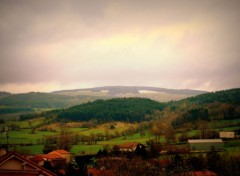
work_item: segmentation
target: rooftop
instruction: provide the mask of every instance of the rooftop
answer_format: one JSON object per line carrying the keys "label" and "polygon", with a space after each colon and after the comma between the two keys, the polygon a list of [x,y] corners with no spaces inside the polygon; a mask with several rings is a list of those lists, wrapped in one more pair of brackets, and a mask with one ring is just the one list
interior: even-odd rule
{"label": "rooftop", "polygon": [[53,154],[44,154],[36,155],[42,157],[43,159],[45,159],[43,158],[52,160],[55,159],[63,159],[63,157],[61,155],[52,153]]}
{"label": "rooftop", "polygon": [[139,143],[135,142],[128,142],[130,143],[126,143],[119,145],[120,148],[129,149],[131,149],[136,148]]}
{"label": "rooftop", "polygon": [[189,138],[188,143],[222,143],[223,142],[222,139],[190,139]]}
{"label": "rooftop", "polygon": [[[52,152],[56,152],[60,154],[71,154],[67,151],[62,149],[60,150],[56,150],[52,151]],[[51,152],[50,152],[50,153],[51,153]]]}

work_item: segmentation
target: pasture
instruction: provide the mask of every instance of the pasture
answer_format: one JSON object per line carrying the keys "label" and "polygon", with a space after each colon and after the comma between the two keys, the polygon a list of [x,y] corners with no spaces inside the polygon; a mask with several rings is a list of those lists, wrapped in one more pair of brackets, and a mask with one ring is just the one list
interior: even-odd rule
{"label": "pasture", "polygon": [[[60,127],[65,127],[72,135],[76,134],[86,136],[101,134],[104,135],[108,134],[114,136],[114,134],[123,132],[129,129],[136,129],[138,124],[136,123],[130,123],[116,122],[103,124],[95,126],[90,128],[82,127],[83,123],[81,122],[70,122],[62,124],[58,123],[57,122],[41,126],[44,122],[44,118],[39,118],[29,121],[9,121],[5,124],[1,124],[0,127],[2,130],[3,125],[10,125],[14,124],[20,126],[21,128],[19,131],[13,130],[8,131],[8,144],[14,144],[16,149],[21,151],[28,151],[32,154],[42,153],[43,145],[42,143],[45,137],[45,136],[58,135],[60,134]],[[71,153],[76,154],[88,154],[95,153],[107,146],[111,148],[115,145],[119,145],[128,142],[138,142],[144,144],[149,140],[155,138],[147,129],[144,135],[142,135],[138,132],[131,134],[126,134],[122,136],[112,138],[112,136],[109,140],[103,139],[105,140],[95,142],[90,145],[86,142],[80,142],[77,144],[72,146]],[[230,121],[218,121],[210,122],[209,126],[217,131],[225,130],[224,131],[238,130],[240,128],[239,124],[240,120],[236,120]],[[240,153],[240,144],[239,139],[235,141],[229,141],[225,146],[225,151],[229,153]],[[0,144],[6,144],[7,140],[6,133],[2,132],[2,135],[0,135]],[[199,130],[192,130],[187,132],[188,137],[194,136],[200,132]],[[46,131],[38,131],[42,128],[46,128],[47,127],[52,129],[56,132]],[[161,136],[160,141],[161,143],[165,143],[165,138]],[[38,128],[33,132],[31,127],[36,127],[40,126],[38,130]],[[182,133],[177,133],[176,135],[177,139]],[[226,123],[226,126],[223,125]]]}

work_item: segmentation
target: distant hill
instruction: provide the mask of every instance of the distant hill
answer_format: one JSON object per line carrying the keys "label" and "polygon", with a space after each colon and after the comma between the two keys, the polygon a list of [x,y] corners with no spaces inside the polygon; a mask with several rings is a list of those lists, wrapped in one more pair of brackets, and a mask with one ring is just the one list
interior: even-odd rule
{"label": "distant hill", "polygon": [[116,98],[108,100],[100,100],[67,108],[69,109],[55,111],[59,119],[72,120],[80,120],[86,121],[95,119],[101,122],[112,121],[129,121],[133,122],[135,121],[150,120],[146,119],[146,115],[153,114],[154,111],[159,110],[164,110],[170,112],[174,112],[177,114],[177,118],[173,122],[176,127],[184,123],[200,120],[230,119],[240,118],[240,89],[230,89],[232,90],[227,90],[209,93],[204,94],[193,97],[187,98],[179,101],[164,103],[159,103],[159,102],[144,98]]}
{"label": "distant hill", "polygon": [[195,96],[200,94],[207,93],[204,91],[185,89],[170,89],[154,87],[138,86],[104,86],[106,87],[86,88],[84,89],[66,90],[51,92],[54,94],[63,95],[74,96],[79,95],[100,96],[121,97],[137,97],[148,98],[161,102],[165,102],[173,100],[178,100],[183,99],[187,97]]}
{"label": "distant hill", "polygon": [[104,87],[99,87],[86,89],[66,90],[61,91],[57,91],[50,93],[32,92],[20,94],[12,94],[5,92],[0,92],[0,105],[9,106],[22,106],[34,108],[64,108],[87,102],[96,100],[101,99],[107,99],[125,97],[134,97],[147,98],[161,102],[165,102],[175,100],[179,100],[183,99],[187,97],[195,96],[206,92],[202,91],[185,89],[181,90],[170,89],[151,87],[129,86],[108,86]]}
{"label": "distant hill", "polygon": [[3,98],[4,98],[11,95],[11,93],[5,92],[1,92],[0,90],[0,99]]}
{"label": "distant hill", "polygon": [[[60,95],[48,93],[32,92],[28,93],[20,94],[14,94],[6,96],[5,97],[0,99],[0,105],[9,106],[18,106],[34,108],[64,108],[83,103],[90,101],[96,100],[98,98],[96,97],[84,95],[74,96]],[[106,97],[100,97],[103,99]]]}
{"label": "distant hill", "polygon": [[141,91],[153,91],[161,93],[179,94],[182,95],[191,95],[189,96],[198,95],[204,93],[206,93],[206,91],[193,90],[189,89],[170,89],[154,87],[140,86],[106,86],[102,87],[88,88],[81,89],[69,90],[65,90],[52,92],[52,93],[63,94],[67,94],[75,92],[81,93],[83,91],[97,92],[101,92],[103,93],[105,92],[109,94],[110,95],[116,96],[121,94],[130,93],[141,93]]}

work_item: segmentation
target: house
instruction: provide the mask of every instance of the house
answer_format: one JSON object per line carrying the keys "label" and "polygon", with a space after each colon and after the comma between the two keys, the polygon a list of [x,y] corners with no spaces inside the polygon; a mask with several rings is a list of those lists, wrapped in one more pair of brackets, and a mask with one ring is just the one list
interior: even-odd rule
{"label": "house", "polygon": [[56,176],[55,174],[40,166],[33,162],[29,160],[28,160],[15,152],[10,152],[0,158],[0,175],[3,176]]}
{"label": "house", "polygon": [[45,162],[49,162],[49,164],[50,164],[52,168],[56,168],[56,169],[60,168],[64,168],[66,165],[66,159],[61,156],[62,155],[51,153],[53,154],[48,153],[50,154],[40,154],[35,156],[30,160],[35,161],[40,160],[41,157],[44,161]]}
{"label": "house", "polygon": [[43,166],[45,161],[46,160],[42,159],[44,158],[38,155],[34,155],[36,156],[31,157],[29,160],[39,165],[39,166]]}
{"label": "house", "polygon": [[191,151],[199,151],[210,150],[214,147],[215,150],[222,150],[224,146],[224,144],[222,140],[223,139],[190,139],[192,140],[188,140],[189,147]]}
{"label": "house", "polygon": [[62,149],[63,150],[55,150],[47,154],[57,154],[61,156],[63,158],[65,158],[67,163],[71,162],[70,161],[71,154],[67,151]]}
{"label": "house", "polygon": [[120,152],[121,151],[128,152],[126,151],[130,152],[134,152],[137,148],[140,149],[145,148],[145,146],[143,144],[135,142],[130,142],[126,143],[119,145]]}
{"label": "house", "polygon": [[235,138],[235,132],[231,131],[223,131],[219,132],[219,134],[220,138],[231,139]]}

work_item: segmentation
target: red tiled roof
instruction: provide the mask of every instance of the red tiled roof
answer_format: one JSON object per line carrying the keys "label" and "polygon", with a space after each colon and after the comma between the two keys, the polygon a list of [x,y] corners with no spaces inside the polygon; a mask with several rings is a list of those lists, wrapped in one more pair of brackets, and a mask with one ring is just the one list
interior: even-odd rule
{"label": "red tiled roof", "polygon": [[63,158],[60,154],[50,153],[48,154],[44,154],[38,155],[38,156],[43,158],[44,160],[44,158],[52,160],[55,159],[63,159]]}
{"label": "red tiled roof", "polygon": [[[56,150],[52,151],[52,152],[56,152],[60,154],[69,154],[69,152],[65,150],[61,149],[62,150]],[[51,153],[51,152],[50,152],[50,153]]]}
{"label": "red tiled roof", "polygon": [[30,161],[32,161],[36,163],[43,161],[44,161],[43,157],[39,156],[40,155],[36,155],[32,157],[31,156]]}
{"label": "red tiled roof", "polygon": [[135,142],[128,142],[130,143],[125,143],[119,146],[119,147],[123,149],[123,148],[126,149],[132,149],[136,148],[139,143]]}

